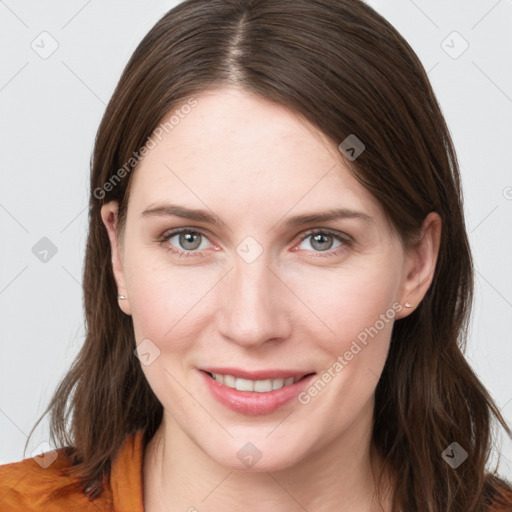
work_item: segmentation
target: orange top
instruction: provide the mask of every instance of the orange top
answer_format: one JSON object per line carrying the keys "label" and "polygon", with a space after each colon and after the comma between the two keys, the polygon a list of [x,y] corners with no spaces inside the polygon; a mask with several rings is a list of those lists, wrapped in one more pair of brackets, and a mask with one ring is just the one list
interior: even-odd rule
{"label": "orange top", "polygon": [[50,494],[71,483],[71,478],[62,476],[58,470],[69,466],[69,460],[61,449],[46,453],[42,456],[28,458],[21,461],[0,466],[0,511],[5,512],[31,512],[35,511],[54,512],[143,512],[142,476],[143,446],[143,431],[140,430],[126,438],[112,465],[110,478],[102,493],[92,501],[86,495],[79,491],[58,498],[50,497]]}
{"label": "orange top", "polygon": [[[69,466],[70,462],[61,449],[56,450],[34,458],[28,458],[21,461],[0,466],[0,512],[9,512],[144,512],[143,502],[142,467],[144,447],[143,442],[143,429],[134,434],[127,436],[112,464],[111,473],[102,493],[96,498],[92,500],[80,491],[68,492],[55,497],[55,493],[72,482],[71,478],[62,476],[60,470]],[[506,503],[489,505],[488,510],[494,512],[512,512],[512,492],[509,482],[501,480],[498,482],[503,488]]]}

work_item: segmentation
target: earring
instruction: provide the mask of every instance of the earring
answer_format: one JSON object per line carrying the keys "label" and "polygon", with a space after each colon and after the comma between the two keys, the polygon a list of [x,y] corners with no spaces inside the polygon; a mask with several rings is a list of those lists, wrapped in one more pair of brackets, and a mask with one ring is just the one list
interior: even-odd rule
{"label": "earring", "polygon": [[123,295],[118,295],[118,300],[124,300],[127,298]]}
{"label": "earring", "polygon": [[410,308],[413,306],[409,303],[407,302],[404,304],[406,308]]}

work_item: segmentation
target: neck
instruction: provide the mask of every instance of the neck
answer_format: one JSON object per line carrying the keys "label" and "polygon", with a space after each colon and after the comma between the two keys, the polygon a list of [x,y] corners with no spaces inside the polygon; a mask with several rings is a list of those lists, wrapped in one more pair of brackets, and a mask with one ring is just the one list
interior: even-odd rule
{"label": "neck", "polygon": [[[145,451],[143,476],[144,486],[144,512],[159,512],[163,510],[204,511],[222,510],[226,512],[243,510],[248,512],[266,510],[281,512],[295,512],[301,510],[319,510],[327,512],[380,512],[389,510],[389,495],[381,497],[382,507],[377,498],[374,475],[378,475],[382,462],[371,445],[371,422],[367,418],[360,418],[341,436],[286,469],[266,472],[232,470],[216,463],[184,433],[171,417],[166,414],[158,430],[148,444]],[[373,403],[369,403],[368,412],[373,414]],[[382,479],[387,487],[390,480]]]}

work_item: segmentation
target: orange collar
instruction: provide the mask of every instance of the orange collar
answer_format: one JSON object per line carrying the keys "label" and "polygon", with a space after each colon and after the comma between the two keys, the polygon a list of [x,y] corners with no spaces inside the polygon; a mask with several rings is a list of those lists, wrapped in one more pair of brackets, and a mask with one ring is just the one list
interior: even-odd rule
{"label": "orange collar", "polygon": [[113,505],[113,509],[117,512],[144,512],[143,501],[143,457],[144,453],[143,438],[144,430],[140,430],[135,433],[127,437],[114,461],[113,460],[110,478],[110,485],[112,493]]}

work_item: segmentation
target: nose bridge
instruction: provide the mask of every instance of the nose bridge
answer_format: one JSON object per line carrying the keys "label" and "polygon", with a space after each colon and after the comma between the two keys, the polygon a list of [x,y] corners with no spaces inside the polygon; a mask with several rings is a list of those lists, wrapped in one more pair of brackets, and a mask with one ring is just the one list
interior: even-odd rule
{"label": "nose bridge", "polygon": [[270,339],[286,337],[290,326],[285,311],[285,302],[279,299],[279,294],[284,292],[279,285],[279,281],[268,267],[270,262],[264,253],[250,262],[242,256],[236,255],[233,270],[228,277],[226,287],[221,294],[221,313],[220,330],[222,335],[234,342],[247,346],[263,344]]}

